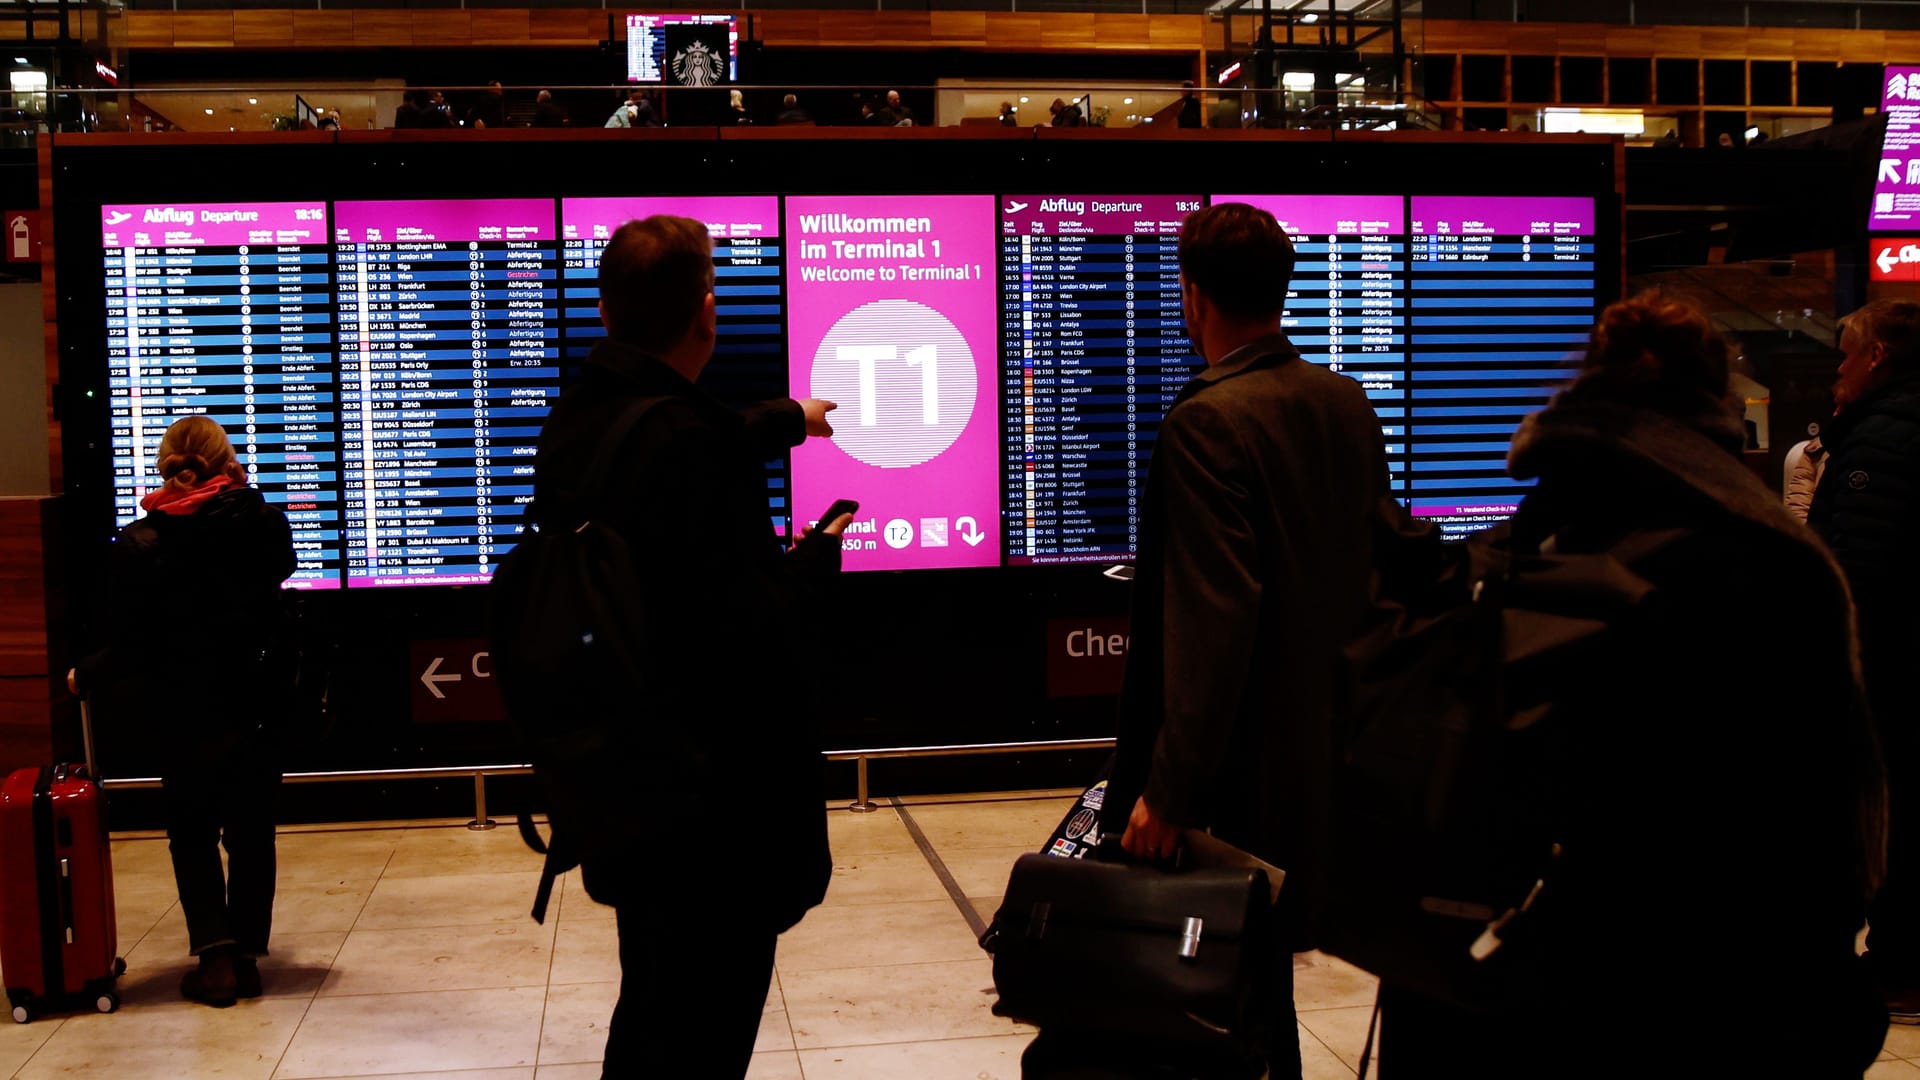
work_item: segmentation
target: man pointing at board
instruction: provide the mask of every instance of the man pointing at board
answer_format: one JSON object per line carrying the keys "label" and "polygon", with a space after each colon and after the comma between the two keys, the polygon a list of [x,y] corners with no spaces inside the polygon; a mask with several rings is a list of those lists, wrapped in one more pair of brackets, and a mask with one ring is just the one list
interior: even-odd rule
{"label": "man pointing at board", "polygon": [[[820,746],[811,722],[809,635],[794,632],[825,617],[826,589],[840,568],[842,515],[784,552],[770,523],[763,462],[812,434],[827,435],[826,402],[775,402],[743,417],[695,385],[714,353],[717,331],[712,240],[701,222],[663,215],[627,223],[614,233],[600,257],[601,314],[608,333],[549,416],[536,458],[536,500],[550,521],[598,520],[615,528],[630,552],[637,595],[611,598],[639,612],[646,678],[636,695],[630,683],[565,691],[567,707],[606,717],[616,767],[640,792],[609,791],[588,817],[605,819],[583,865],[583,883],[591,899],[616,907],[623,984],[609,1028],[603,1075],[609,1080],[661,1076],[738,1080],[749,1065],[772,975],[776,938],[822,899],[830,875]],[[693,824],[655,831],[653,806],[699,806]],[[584,491],[592,461],[610,451],[604,490]],[[613,429],[627,432],[614,448],[601,446]],[[739,858],[748,840],[754,853],[750,869]]]}
{"label": "man pointing at board", "polygon": [[[1117,768],[1109,792],[1103,833],[1124,831],[1123,844],[1136,857],[1170,857],[1186,828],[1207,830],[1286,871],[1279,918],[1288,951],[1311,949],[1307,931],[1319,898],[1326,828],[1334,683],[1338,650],[1365,607],[1370,563],[1370,515],[1388,480],[1381,424],[1358,383],[1303,358],[1280,329],[1295,253],[1283,228],[1267,211],[1229,202],[1188,217],[1179,244],[1184,317],[1190,339],[1208,367],[1183,388],[1159,429],[1143,500],[1130,651],[1122,697]],[[1273,958],[1287,1004],[1276,1012],[1268,1054],[1272,1077],[1298,1077],[1301,1064],[1291,1002],[1291,963],[1284,953]]]}

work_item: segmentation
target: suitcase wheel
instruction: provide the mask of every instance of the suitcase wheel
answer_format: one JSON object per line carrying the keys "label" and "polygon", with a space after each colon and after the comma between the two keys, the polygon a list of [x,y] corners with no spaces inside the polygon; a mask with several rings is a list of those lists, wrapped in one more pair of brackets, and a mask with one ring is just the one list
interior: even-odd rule
{"label": "suitcase wheel", "polygon": [[29,1004],[21,1003],[14,1005],[11,1011],[12,1020],[19,1024],[25,1024],[31,1022],[35,1017],[35,1013]]}
{"label": "suitcase wheel", "polygon": [[120,1005],[120,998],[117,992],[109,990],[101,993],[95,997],[94,1006],[99,1013],[114,1013]]}

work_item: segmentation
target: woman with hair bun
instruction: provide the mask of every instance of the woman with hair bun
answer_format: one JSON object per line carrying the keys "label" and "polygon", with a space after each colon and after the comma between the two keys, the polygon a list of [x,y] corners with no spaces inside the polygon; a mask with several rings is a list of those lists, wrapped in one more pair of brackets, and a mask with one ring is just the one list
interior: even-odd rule
{"label": "woman with hair bun", "polygon": [[1653,587],[1643,620],[1611,632],[1603,650],[1545,673],[1512,659],[1510,670],[1555,681],[1535,690],[1551,701],[1562,746],[1553,804],[1561,850],[1533,909],[1539,993],[1514,1013],[1480,1016],[1387,985],[1380,996],[1382,1078],[1683,1075],[1859,1078],[1877,1057],[1888,1017],[1854,952],[1867,898],[1885,866],[1885,791],[1872,728],[1863,708],[1849,591],[1831,555],[1741,460],[1746,436],[1729,389],[1729,347],[1701,312],[1665,294],[1647,293],[1609,307],[1594,330],[1579,376],[1517,431],[1508,464],[1514,478],[1537,481],[1506,530],[1514,553],[1612,554]]}
{"label": "woman with hair bun", "polygon": [[[141,500],[145,515],[119,531],[108,557],[108,604],[96,628],[107,644],[69,672],[69,686],[84,695],[109,686],[130,706],[133,722],[158,734],[171,859],[196,967],[181,983],[183,996],[219,1008],[262,993],[257,959],[267,953],[276,878],[274,810],[280,775],[269,735],[286,695],[269,650],[282,637],[280,586],[296,568],[288,519],[253,489],[221,425],[204,415],[174,422],[160,441],[157,465],[164,483]],[[224,874],[219,851],[224,841],[229,863]]]}

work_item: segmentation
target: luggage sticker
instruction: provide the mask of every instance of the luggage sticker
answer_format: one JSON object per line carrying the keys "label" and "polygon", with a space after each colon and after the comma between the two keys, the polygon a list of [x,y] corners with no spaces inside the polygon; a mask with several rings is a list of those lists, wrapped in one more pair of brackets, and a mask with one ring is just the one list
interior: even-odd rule
{"label": "luggage sticker", "polygon": [[1108,781],[1102,780],[1084,793],[1082,807],[1096,811],[1102,809]]}
{"label": "luggage sticker", "polygon": [[1065,830],[1065,839],[1078,841],[1097,825],[1098,812],[1092,809],[1082,809],[1072,817]]}
{"label": "luggage sticker", "polygon": [[1048,853],[1053,856],[1066,857],[1072,857],[1078,846],[1070,840],[1060,839],[1054,842]]}

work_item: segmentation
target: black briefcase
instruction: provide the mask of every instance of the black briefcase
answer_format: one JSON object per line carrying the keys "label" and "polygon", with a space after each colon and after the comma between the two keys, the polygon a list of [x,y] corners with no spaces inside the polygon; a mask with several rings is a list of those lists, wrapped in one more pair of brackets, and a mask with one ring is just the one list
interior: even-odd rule
{"label": "black briefcase", "polygon": [[1264,870],[1240,868],[1169,870],[1144,865],[1030,855],[1017,860],[992,932],[982,943],[993,955],[998,1015],[1042,1027],[1173,1043],[1246,1042],[1258,1037],[1278,958],[1274,947],[1272,893]]}

